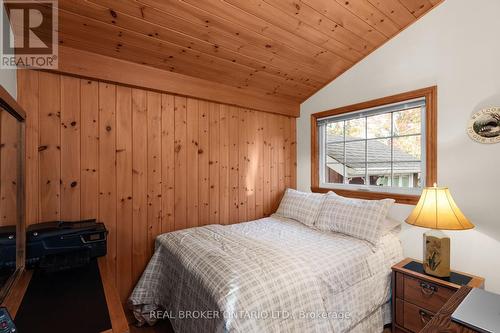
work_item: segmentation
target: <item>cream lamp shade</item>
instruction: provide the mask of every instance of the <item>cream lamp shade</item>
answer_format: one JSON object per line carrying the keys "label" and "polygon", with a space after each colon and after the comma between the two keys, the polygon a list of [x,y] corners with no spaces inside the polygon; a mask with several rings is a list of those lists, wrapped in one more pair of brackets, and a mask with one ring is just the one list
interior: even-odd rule
{"label": "cream lamp shade", "polygon": [[457,206],[451,195],[447,187],[437,187],[435,183],[433,187],[428,187],[424,188],[421,196],[415,208],[406,220],[407,223],[411,225],[438,230],[426,231],[423,236],[423,267],[426,274],[442,278],[450,276],[451,272],[450,265],[450,238],[440,230],[464,230],[474,228],[474,225],[468,220]]}
{"label": "cream lamp shade", "polygon": [[463,230],[475,228],[474,226],[464,215],[458,207],[452,197],[448,188],[446,187],[437,187],[435,184],[434,187],[428,187],[424,188],[421,196],[415,208],[406,220],[407,224],[426,228],[444,230]]}

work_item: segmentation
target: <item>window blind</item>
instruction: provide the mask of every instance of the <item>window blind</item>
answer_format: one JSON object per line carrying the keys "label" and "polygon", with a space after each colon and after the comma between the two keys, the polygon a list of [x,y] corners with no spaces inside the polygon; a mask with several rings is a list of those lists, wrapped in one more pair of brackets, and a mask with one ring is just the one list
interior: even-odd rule
{"label": "window blind", "polygon": [[397,103],[389,105],[357,111],[352,112],[345,114],[334,116],[330,116],[317,119],[317,127],[333,122],[344,121],[354,119],[367,117],[376,115],[381,114],[393,112],[402,111],[419,107],[425,107],[426,105],[425,98],[420,98],[418,99],[411,100],[400,103]]}

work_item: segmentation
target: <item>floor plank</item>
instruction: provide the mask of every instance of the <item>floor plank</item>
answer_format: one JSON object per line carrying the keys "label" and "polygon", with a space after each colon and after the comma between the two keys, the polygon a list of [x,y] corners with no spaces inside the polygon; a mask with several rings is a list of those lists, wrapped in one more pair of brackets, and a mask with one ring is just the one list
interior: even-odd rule
{"label": "floor plank", "polygon": [[166,320],[158,322],[155,326],[151,326],[146,325],[142,327],[136,327],[134,324],[130,325],[130,333],[174,333],[174,331],[171,326],[169,321],[167,320]]}
{"label": "floor plank", "polygon": [[[130,333],[174,333],[173,329],[168,321],[160,321],[159,323],[154,326],[150,327],[146,326],[140,328],[133,325],[130,326]],[[381,333],[391,333],[391,329],[389,325],[388,327],[384,328],[383,332]]]}

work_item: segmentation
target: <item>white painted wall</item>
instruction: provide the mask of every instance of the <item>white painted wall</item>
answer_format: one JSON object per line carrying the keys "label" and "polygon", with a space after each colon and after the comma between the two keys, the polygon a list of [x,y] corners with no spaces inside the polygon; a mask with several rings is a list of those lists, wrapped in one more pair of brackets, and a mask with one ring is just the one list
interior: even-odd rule
{"label": "white painted wall", "polygon": [[[1,85],[15,98],[17,98],[17,88],[16,69],[0,69],[0,85]],[[3,4],[3,0],[0,0],[0,7],[2,18],[3,20],[7,19]],[[0,50],[1,48],[2,47],[0,43]]]}
{"label": "white painted wall", "polygon": [[[445,2],[311,97],[301,105],[301,116],[297,123],[298,149],[298,187],[302,190],[310,190],[310,114],[316,112],[433,85],[438,85],[438,184],[449,186],[458,205],[478,228],[470,231],[448,232],[452,239],[452,268],[486,277],[486,289],[500,293],[500,144],[484,145],[471,141],[466,132],[466,127],[471,114],[483,107],[500,105],[500,0],[445,0]],[[406,256],[422,259],[422,233],[426,230],[405,225],[401,235]],[[392,216],[402,221],[411,212],[412,206],[398,205],[391,212]]]}

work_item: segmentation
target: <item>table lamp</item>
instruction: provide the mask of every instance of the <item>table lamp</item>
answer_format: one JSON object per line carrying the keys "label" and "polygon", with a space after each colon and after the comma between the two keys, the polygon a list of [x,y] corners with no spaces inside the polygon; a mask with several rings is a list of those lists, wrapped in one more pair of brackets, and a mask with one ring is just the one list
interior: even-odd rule
{"label": "table lamp", "polygon": [[441,230],[463,230],[475,228],[464,215],[458,207],[452,197],[447,187],[437,187],[435,183],[434,186],[424,188],[418,203],[405,221],[411,225],[433,229],[424,233],[423,240],[424,241],[423,248],[424,249],[423,262],[424,269],[427,274],[438,277],[450,277],[450,238],[445,235]]}

